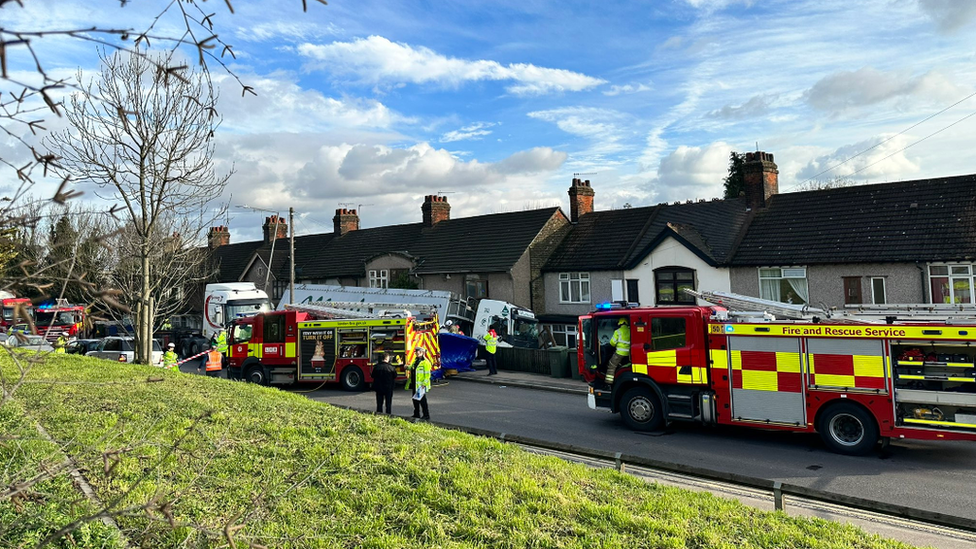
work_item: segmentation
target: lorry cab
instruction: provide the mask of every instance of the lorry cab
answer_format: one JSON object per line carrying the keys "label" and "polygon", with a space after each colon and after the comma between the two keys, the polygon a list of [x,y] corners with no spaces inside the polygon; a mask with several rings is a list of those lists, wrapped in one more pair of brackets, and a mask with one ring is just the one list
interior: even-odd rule
{"label": "lorry cab", "polygon": [[539,323],[534,313],[530,310],[503,301],[487,299],[483,299],[479,301],[472,337],[481,341],[489,329],[494,329],[500,341],[510,346],[525,348],[538,348]]}

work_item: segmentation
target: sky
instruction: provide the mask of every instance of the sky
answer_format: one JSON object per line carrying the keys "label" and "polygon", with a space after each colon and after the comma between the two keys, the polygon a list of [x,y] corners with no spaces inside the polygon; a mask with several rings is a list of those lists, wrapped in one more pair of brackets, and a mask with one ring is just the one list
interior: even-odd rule
{"label": "sky", "polygon": [[[205,2],[222,40],[233,45],[238,59],[228,59],[229,69],[258,95],[242,95],[238,80],[212,65],[223,122],[215,138],[217,171],[235,170],[221,202],[230,204],[226,219],[233,242],[259,239],[264,216],[296,208],[296,234],[330,232],[336,208],[358,208],[362,228],[420,221],[424,195],[444,193],[453,218],[553,206],[569,211],[567,190],[575,173],[592,182],[597,210],[720,197],[730,152],[761,150],[775,154],[782,193],[838,178],[862,184],[976,173],[976,156],[970,153],[976,129],[976,3],[951,0],[778,1],[664,0],[654,2],[514,0],[475,1],[329,0],[328,6],[309,0],[306,14],[299,0],[233,0],[234,14],[220,0]],[[24,0],[24,8],[8,2],[0,11],[9,28],[146,28],[163,2],[134,0],[121,7],[117,0]],[[99,67],[91,43],[51,38],[37,42],[38,53],[51,74],[95,73]],[[13,75],[31,73],[31,57],[8,48],[8,65]],[[0,146],[6,155],[15,157],[8,137]],[[163,19],[157,30],[176,23]]]}

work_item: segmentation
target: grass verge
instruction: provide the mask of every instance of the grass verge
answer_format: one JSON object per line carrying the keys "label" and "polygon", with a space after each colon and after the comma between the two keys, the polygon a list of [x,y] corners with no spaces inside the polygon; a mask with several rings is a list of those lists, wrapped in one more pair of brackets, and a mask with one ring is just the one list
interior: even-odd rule
{"label": "grass verge", "polygon": [[[274,389],[81,357],[52,356],[0,412],[3,431],[18,433],[18,438],[0,440],[0,466],[8,469],[2,481],[9,484],[12,470],[25,470],[66,451],[80,464],[100,499],[123,511],[116,519],[133,544],[143,547],[215,547],[222,546],[399,548],[403,547],[729,548],[893,548],[909,546],[875,537],[852,527],[756,510],[729,500],[645,482],[610,470],[597,470],[526,452],[513,446],[423,424],[343,410]],[[0,528],[0,546],[26,546],[91,509],[63,476],[51,481],[57,497],[19,501],[0,500],[0,525],[15,517],[33,516],[31,528]],[[88,523],[83,537],[58,541],[65,547],[113,547],[119,543],[101,523]],[[40,440],[30,423],[36,418],[60,444],[60,449]],[[14,372],[10,357],[1,357],[0,366],[8,376]]]}

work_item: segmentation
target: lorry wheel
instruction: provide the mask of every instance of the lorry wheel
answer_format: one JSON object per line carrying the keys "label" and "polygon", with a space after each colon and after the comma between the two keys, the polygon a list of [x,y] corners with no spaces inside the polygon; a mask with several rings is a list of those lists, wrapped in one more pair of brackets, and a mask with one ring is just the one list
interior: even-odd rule
{"label": "lorry wheel", "polygon": [[359,367],[350,365],[343,369],[340,381],[343,389],[349,391],[361,391],[365,389],[365,379],[362,371]]}
{"label": "lorry wheel", "polygon": [[863,408],[855,404],[844,402],[832,405],[822,413],[818,430],[826,446],[833,452],[849,455],[864,455],[872,451],[879,439],[879,431],[876,423],[872,416]]}
{"label": "lorry wheel", "polygon": [[265,370],[261,364],[255,364],[247,368],[244,379],[248,382],[260,385],[268,385],[268,377]]}
{"label": "lorry wheel", "polygon": [[190,356],[193,356],[198,354],[202,351],[201,346],[199,342],[194,342],[191,347],[191,352]]}
{"label": "lorry wheel", "polygon": [[625,392],[621,399],[619,408],[624,423],[633,430],[640,431],[652,431],[661,429],[663,425],[663,411],[658,398],[650,388],[644,387],[633,387]]}

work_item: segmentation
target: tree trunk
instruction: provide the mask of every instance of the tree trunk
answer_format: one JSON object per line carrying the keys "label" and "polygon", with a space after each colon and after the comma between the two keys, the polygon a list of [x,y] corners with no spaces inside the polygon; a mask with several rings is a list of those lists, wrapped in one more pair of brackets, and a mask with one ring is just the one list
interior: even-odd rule
{"label": "tree trunk", "polygon": [[141,278],[142,278],[137,336],[137,362],[147,364],[151,362],[152,318],[150,292],[150,261],[148,251],[144,246],[142,252]]}

